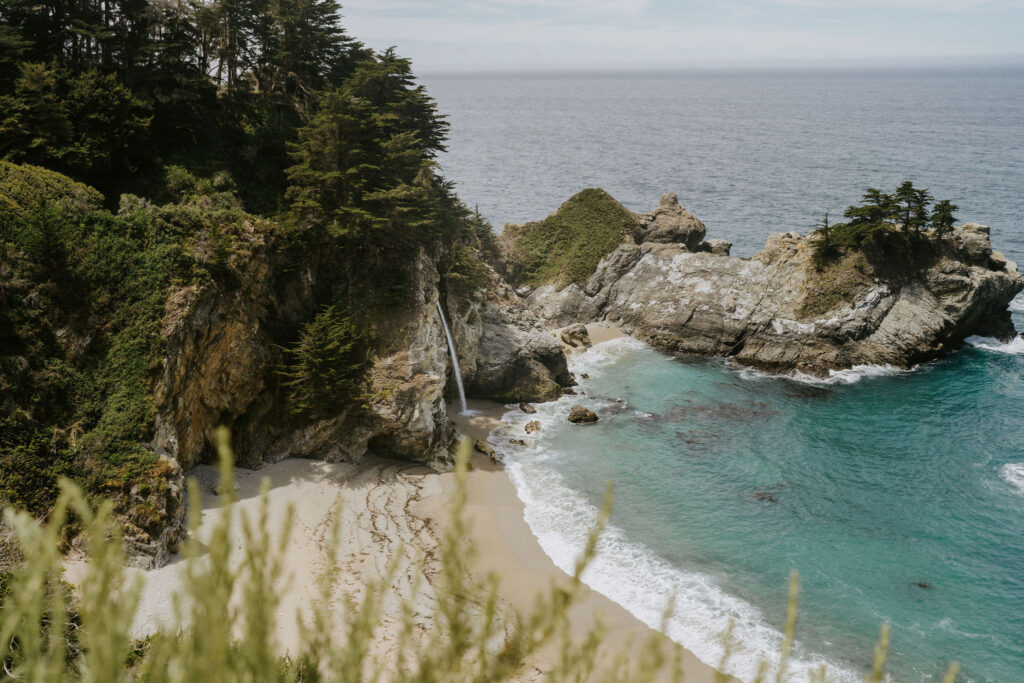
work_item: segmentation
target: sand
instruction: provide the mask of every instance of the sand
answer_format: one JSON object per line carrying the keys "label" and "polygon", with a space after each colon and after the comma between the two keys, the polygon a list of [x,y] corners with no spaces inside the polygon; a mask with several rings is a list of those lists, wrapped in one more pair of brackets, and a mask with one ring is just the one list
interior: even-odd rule
{"label": "sand", "polygon": [[[400,553],[402,567],[393,582],[393,599],[385,604],[374,648],[377,655],[393,651],[400,617],[399,597],[413,594],[417,576],[425,575],[415,600],[417,619],[425,618],[434,603],[435,550],[450,516],[449,500],[456,484],[454,474],[438,474],[422,466],[371,459],[357,465],[292,459],[258,469],[237,471],[238,500],[229,507],[233,514],[254,516],[260,510],[260,483],[267,478],[269,527],[278,539],[289,510],[293,510],[293,525],[285,543],[285,578],[278,587],[280,602],[275,636],[281,652],[297,652],[303,634],[298,622],[319,599],[318,579],[324,569],[333,515],[341,514],[341,562],[331,611],[344,613],[344,596],[359,597],[366,583],[383,575],[389,563]],[[507,473],[483,454],[474,453],[468,478],[467,518],[478,559],[475,578],[498,574],[501,609],[530,612],[538,595],[547,593],[552,584],[570,580],[546,555],[524,520],[524,508]],[[635,618],[627,610],[587,588],[569,615],[575,638],[587,634],[599,617],[609,632],[598,654],[598,670],[624,649],[634,656],[652,635],[665,648],[670,641]],[[166,566],[154,571],[128,570],[131,577],[142,584],[142,598],[132,634],[139,637],[177,625],[173,594],[180,592],[190,561],[178,555]],[[501,424],[506,407],[485,401],[470,401],[471,416],[452,415],[461,433],[472,439],[484,439]],[[213,490],[217,474],[211,466],[200,466],[193,471],[203,494],[202,521],[197,535],[202,543],[209,542],[211,530],[224,513]],[[542,680],[556,653],[544,650],[529,661],[517,678],[524,681]],[[714,681],[714,670],[686,651],[684,661],[687,682]],[[624,335],[614,324],[588,325],[594,344]],[[73,583],[81,581],[88,567],[82,562],[67,562],[66,578]],[[236,527],[232,557],[236,567],[243,561],[244,549],[240,528]],[[425,563],[422,575],[415,569],[417,561]]]}
{"label": "sand", "polygon": [[587,324],[586,327],[592,344],[595,345],[610,340],[627,336],[617,325],[608,321],[602,321],[600,322]]}

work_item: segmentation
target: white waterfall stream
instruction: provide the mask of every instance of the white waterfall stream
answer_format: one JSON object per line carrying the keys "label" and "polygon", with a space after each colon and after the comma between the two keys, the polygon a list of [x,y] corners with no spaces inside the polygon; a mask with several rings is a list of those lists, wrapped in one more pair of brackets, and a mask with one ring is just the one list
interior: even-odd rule
{"label": "white waterfall stream", "polygon": [[468,411],[460,367],[451,332],[447,323],[443,308],[439,300],[436,305],[440,315],[452,361],[454,374],[459,395],[461,413],[465,415]]}

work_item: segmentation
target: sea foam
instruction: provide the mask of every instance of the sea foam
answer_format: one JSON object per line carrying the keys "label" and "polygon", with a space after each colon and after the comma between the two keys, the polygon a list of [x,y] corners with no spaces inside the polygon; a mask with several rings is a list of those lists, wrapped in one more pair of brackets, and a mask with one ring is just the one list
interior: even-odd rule
{"label": "sea foam", "polygon": [[912,371],[888,365],[856,365],[850,368],[841,370],[829,370],[827,376],[821,377],[797,371],[790,374],[778,374],[765,372],[749,368],[739,368],[739,376],[744,379],[784,379],[804,384],[823,385],[853,384],[866,378],[890,376]]}
{"label": "sea foam", "polygon": [[[769,623],[757,607],[723,590],[710,575],[675,567],[643,544],[630,540],[622,530],[610,524],[602,536],[596,556],[582,578],[588,586],[621,605],[650,627],[660,629],[669,598],[674,598],[674,608],[665,633],[707,663],[717,665],[723,653],[722,634],[733,623],[733,644],[727,672],[745,681],[754,679],[762,661],[775,666],[783,635]],[[560,454],[548,447],[549,435],[563,427],[570,405],[582,399],[570,395],[554,402],[536,405],[537,413],[529,415],[511,410],[504,418],[512,427],[496,429],[491,438],[505,457],[508,472],[525,507],[525,519],[545,552],[562,569],[570,574],[598,517],[598,509],[569,487],[551,464]],[[579,377],[583,372],[596,377],[607,365],[648,347],[641,342],[626,338],[602,343],[571,360],[571,368]],[[814,654],[804,654],[791,660],[788,669],[795,680],[801,680],[827,663],[831,680],[844,681],[860,680],[854,672],[828,663]],[[523,424],[536,419],[543,426],[539,432],[523,437]],[[508,448],[509,434],[527,441],[527,448]]]}
{"label": "sea foam", "polygon": [[1003,342],[995,338],[978,336],[974,335],[965,339],[965,343],[973,347],[1000,353],[1017,355],[1024,353],[1024,337],[1018,336],[1008,342]]}
{"label": "sea foam", "polygon": [[1008,483],[1017,489],[1019,493],[1024,494],[1024,463],[1010,463],[1003,466],[1000,470],[1001,477]]}

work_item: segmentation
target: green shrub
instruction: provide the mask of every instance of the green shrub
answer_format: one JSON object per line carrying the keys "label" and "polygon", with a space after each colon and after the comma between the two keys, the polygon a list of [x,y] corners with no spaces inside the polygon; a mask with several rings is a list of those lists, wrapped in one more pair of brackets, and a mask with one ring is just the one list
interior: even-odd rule
{"label": "green shrub", "polygon": [[355,323],[335,306],[330,306],[318,313],[313,320],[304,326],[295,345],[285,350],[288,359],[279,371],[286,379],[284,384],[289,390],[289,397],[294,413],[317,415],[337,410],[353,401],[359,393],[369,361],[366,341]]}
{"label": "green shrub", "polygon": [[573,283],[583,284],[595,270],[601,259],[615,249],[636,225],[636,217],[602,189],[586,189],[571,197],[553,214],[542,221],[506,227],[501,237],[511,246],[505,257],[507,275],[516,284],[524,283],[534,286],[553,284],[560,287]]}
{"label": "green shrub", "polygon": [[38,210],[45,205],[53,203],[63,204],[84,211],[101,207],[104,197],[96,190],[82,183],[77,182],[59,173],[37,166],[26,164],[18,164],[0,160],[0,215],[7,213],[17,217],[22,217]]}

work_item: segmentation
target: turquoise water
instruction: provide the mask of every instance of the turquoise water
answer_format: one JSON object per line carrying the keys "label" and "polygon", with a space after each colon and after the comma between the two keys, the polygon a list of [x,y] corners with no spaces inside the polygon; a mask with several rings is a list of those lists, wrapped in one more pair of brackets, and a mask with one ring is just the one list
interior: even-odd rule
{"label": "turquoise water", "polygon": [[[964,680],[1024,682],[1024,342],[1008,345],[975,340],[976,345],[906,374],[868,368],[819,384],[756,375],[719,361],[669,358],[632,341],[610,341],[573,360],[587,395],[538,406],[543,429],[524,449],[497,435],[533,529],[549,556],[570,569],[608,481],[617,486],[613,524],[586,581],[655,626],[670,595],[676,594],[677,611],[667,628],[671,636],[713,664],[719,657],[717,637],[732,618],[746,647],[735,654],[731,669],[745,678],[777,647],[790,569],[800,570],[803,586],[797,669],[825,662],[839,679],[854,679],[867,668],[881,621],[892,623],[892,671],[898,681],[939,680],[951,657],[963,662]],[[735,255],[754,255],[770,231],[809,230],[825,209],[836,215],[868,186],[891,188],[906,178],[961,206],[960,218],[991,224],[994,245],[1020,264],[1024,251],[1024,71],[993,70],[894,73],[684,74],[669,77],[439,78],[425,81],[453,126],[450,150],[440,161],[462,196],[496,224],[541,218],[582,187],[602,186],[634,210],[651,210],[662,192],[671,191],[708,226],[710,236],[733,240]],[[594,426],[572,427],[564,418],[576,401],[597,409],[603,418]],[[1016,303],[1016,327],[1024,330],[1024,304]]]}
{"label": "turquoise water", "polygon": [[[1024,468],[1024,358],[1019,347],[971,348],[908,373],[847,375],[828,385],[761,376],[717,361],[670,358],[629,339],[599,345],[576,361],[585,394],[541,407],[542,432],[523,449],[498,437],[527,506],[527,517],[548,553],[568,569],[609,480],[616,484],[611,540],[587,581],[656,625],[668,594],[678,593],[679,613],[668,632],[707,660],[718,661],[716,637],[731,617],[738,619],[736,635],[754,647],[738,653],[733,671],[748,678],[757,660],[775,650],[790,569],[801,571],[800,656],[805,662],[828,661],[838,679],[865,671],[882,621],[892,624],[892,673],[900,680],[939,679],[953,657],[962,663],[965,680],[1021,681],[1024,673],[1024,482],[1015,479],[1014,464]],[[577,427],[564,420],[573,401],[590,406],[603,417],[595,426]]]}

